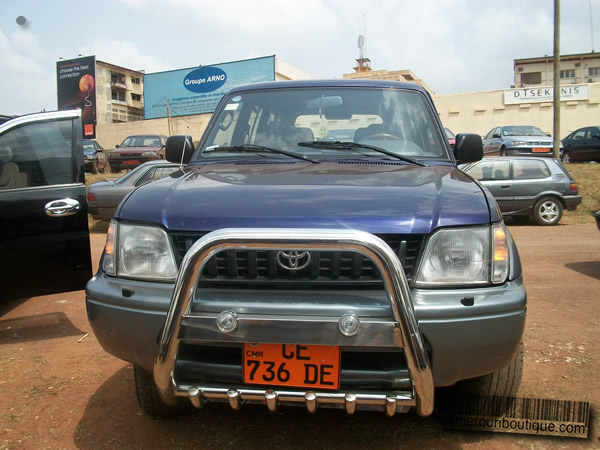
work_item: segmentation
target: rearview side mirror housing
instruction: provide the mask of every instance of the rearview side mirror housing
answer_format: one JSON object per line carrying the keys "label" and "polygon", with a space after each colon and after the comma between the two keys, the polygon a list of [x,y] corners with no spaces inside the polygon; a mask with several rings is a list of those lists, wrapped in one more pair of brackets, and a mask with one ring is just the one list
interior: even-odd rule
{"label": "rearview side mirror housing", "polygon": [[466,133],[456,135],[456,141],[454,149],[454,154],[457,164],[461,164],[478,161],[483,158],[483,145],[481,136],[475,134]]}
{"label": "rearview side mirror housing", "polygon": [[167,138],[165,154],[166,152],[166,158],[169,162],[176,163],[181,163],[188,164],[195,150],[192,137],[189,135],[175,135]]}

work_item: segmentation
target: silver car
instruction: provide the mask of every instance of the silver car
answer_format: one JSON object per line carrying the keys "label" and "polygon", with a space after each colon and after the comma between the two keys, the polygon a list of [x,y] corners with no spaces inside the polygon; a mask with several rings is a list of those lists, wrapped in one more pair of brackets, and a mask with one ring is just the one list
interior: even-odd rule
{"label": "silver car", "polygon": [[461,166],[462,170],[484,185],[494,196],[503,216],[532,216],[535,222],[540,225],[556,225],[560,220],[564,210],[575,210],[582,200],[578,192],[577,184],[558,159],[546,158],[524,157],[500,157],[484,159],[474,163]]}
{"label": "silver car", "polygon": [[95,220],[101,220],[110,221],[113,216],[116,209],[123,198],[131,191],[140,186],[167,176],[178,170],[180,166],[179,164],[170,163],[164,160],[155,160],[144,163],[125,175],[115,180],[105,180],[92,183],[88,188],[87,194],[88,206],[88,212]]}
{"label": "silver car", "polygon": [[501,156],[542,156],[553,157],[553,138],[545,133],[537,127],[528,125],[520,125],[518,126],[499,126],[492,129],[488,133],[483,139],[483,144],[484,156],[498,155]]}

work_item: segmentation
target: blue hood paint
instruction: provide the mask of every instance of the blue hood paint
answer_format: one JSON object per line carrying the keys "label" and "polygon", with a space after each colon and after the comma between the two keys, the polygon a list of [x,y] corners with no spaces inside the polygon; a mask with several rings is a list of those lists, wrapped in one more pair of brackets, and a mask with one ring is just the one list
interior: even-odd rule
{"label": "blue hood paint", "polygon": [[426,234],[439,227],[458,225],[485,224],[500,220],[495,207],[488,207],[489,198],[478,184],[454,167],[446,165],[427,167],[399,164],[381,164],[362,161],[337,161],[314,164],[293,161],[279,162],[263,160],[254,164],[216,163],[189,167],[184,175],[178,174],[144,186],[131,193],[116,212],[116,217],[125,220],[158,223],[173,231],[208,231],[228,227],[352,228],[379,234],[394,233]]}

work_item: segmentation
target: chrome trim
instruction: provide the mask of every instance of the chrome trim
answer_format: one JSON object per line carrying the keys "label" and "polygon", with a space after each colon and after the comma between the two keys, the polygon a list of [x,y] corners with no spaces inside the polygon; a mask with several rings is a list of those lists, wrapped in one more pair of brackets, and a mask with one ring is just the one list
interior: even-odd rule
{"label": "chrome trim", "polygon": [[[403,348],[413,384],[413,391],[394,394],[357,394],[356,402],[360,404],[381,405],[389,415],[398,406],[414,406],[418,415],[427,416],[433,412],[434,390],[431,368],[415,314],[410,291],[399,259],[384,241],[369,233],[355,230],[303,229],[223,229],[206,234],[192,246],[183,259],[175,285],[169,309],[160,338],[153,371],[155,384],[163,401],[168,404],[174,404],[177,396],[189,396],[189,388],[179,386],[173,374],[180,338],[191,330],[201,314],[191,312],[200,274],[208,260],[220,251],[230,249],[327,251],[332,250],[357,252],[371,259],[380,272],[393,315],[393,322],[389,324],[391,345]],[[347,392],[331,392],[276,391],[279,400],[293,402],[304,401],[309,411],[315,411],[319,402],[345,404]],[[196,387],[206,397],[226,398],[234,409],[239,408],[244,399],[265,401],[265,391],[258,389],[234,388],[228,389]],[[251,319],[255,326],[254,332],[268,337],[272,321],[283,319],[275,315]],[[245,332],[243,315],[239,313],[240,319],[238,330],[229,334],[218,333],[218,340],[227,341],[229,336],[253,342]],[[193,329],[194,339],[202,339],[202,328]],[[337,328],[338,318],[331,318],[333,327]],[[337,345],[321,339],[319,343],[325,345]],[[364,345],[374,345],[363,337]],[[364,327],[356,336],[364,335]],[[298,341],[298,336],[291,336],[299,343],[307,343]]]}
{"label": "chrome trim", "polygon": [[228,388],[201,386],[179,386],[177,396],[187,396],[195,406],[203,407],[207,401],[220,401],[228,403],[235,410],[239,410],[244,403],[266,404],[271,411],[275,411],[279,404],[304,404],[308,412],[313,413],[320,407],[341,407],[350,415],[363,406],[377,406],[389,416],[393,415],[397,412],[406,412],[409,407],[415,406],[414,398],[410,393],[400,392],[381,393],[363,392],[354,392],[342,393],[338,392],[294,391],[266,389]]}
{"label": "chrome trim", "polygon": [[73,215],[77,213],[81,208],[80,202],[74,199],[66,198],[65,199],[55,200],[48,202],[44,207],[45,212],[47,216],[52,217],[63,217]]}

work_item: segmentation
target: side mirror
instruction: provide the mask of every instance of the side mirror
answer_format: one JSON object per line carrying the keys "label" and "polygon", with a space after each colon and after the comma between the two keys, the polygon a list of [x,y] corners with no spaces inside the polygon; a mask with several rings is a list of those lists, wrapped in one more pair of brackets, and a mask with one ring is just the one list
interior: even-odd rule
{"label": "side mirror", "polygon": [[119,144],[117,144],[116,143],[115,148],[119,148]]}
{"label": "side mirror", "polygon": [[493,136],[493,138],[500,138],[500,134],[496,133],[494,133]]}
{"label": "side mirror", "polygon": [[192,137],[188,135],[177,135],[168,137],[166,144],[166,158],[169,162],[186,164],[190,161],[194,151],[194,147]]}
{"label": "side mirror", "polygon": [[457,164],[461,164],[478,161],[483,158],[483,145],[481,137],[476,134],[458,134],[456,137],[456,141],[454,149],[454,154]]}

